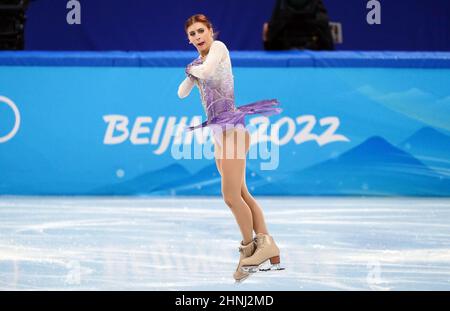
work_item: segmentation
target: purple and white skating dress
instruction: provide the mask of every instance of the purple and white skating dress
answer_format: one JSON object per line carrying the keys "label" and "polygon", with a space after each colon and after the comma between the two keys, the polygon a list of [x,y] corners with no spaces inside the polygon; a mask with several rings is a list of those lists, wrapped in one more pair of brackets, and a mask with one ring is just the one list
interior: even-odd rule
{"label": "purple and white skating dress", "polygon": [[186,67],[187,78],[180,84],[177,95],[181,98],[188,96],[195,85],[199,88],[202,104],[208,119],[200,125],[187,128],[190,130],[206,127],[210,127],[215,137],[223,131],[230,128],[240,125],[245,128],[245,115],[260,114],[267,116],[277,114],[281,112],[281,108],[277,107],[280,103],[275,99],[259,101],[238,107],[235,106],[234,95],[234,82],[229,51],[223,42],[215,40],[212,44],[209,52],[204,62],[200,56]]}

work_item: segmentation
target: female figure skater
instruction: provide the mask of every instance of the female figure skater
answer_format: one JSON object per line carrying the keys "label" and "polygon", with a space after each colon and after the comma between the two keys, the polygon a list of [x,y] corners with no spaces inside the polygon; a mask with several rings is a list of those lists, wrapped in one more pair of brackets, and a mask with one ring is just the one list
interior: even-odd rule
{"label": "female figure skater", "polygon": [[[207,121],[200,125],[190,128],[191,130],[208,126],[213,131],[215,161],[221,177],[223,199],[234,215],[241,232],[243,239],[239,248],[240,258],[238,266],[233,276],[237,282],[247,277],[250,272],[256,272],[259,266],[269,259],[273,267],[279,270],[280,254],[279,249],[268,232],[261,207],[248,191],[245,180],[246,158],[250,145],[250,135],[245,126],[244,117],[249,114],[273,115],[281,111],[276,100],[264,100],[236,108],[234,101],[234,84],[230,59],[228,50],[224,43],[214,39],[214,33],[212,25],[206,16],[199,14],[191,17],[185,22],[185,29],[190,44],[194,45],[199,53],[199,57],[186,67],[186,79],[179,85],[178,96],[182,98],[188,96],[195,84],[199,89],[203,106],[207,116]],[[253,238],[253,230],[257,236]]]}

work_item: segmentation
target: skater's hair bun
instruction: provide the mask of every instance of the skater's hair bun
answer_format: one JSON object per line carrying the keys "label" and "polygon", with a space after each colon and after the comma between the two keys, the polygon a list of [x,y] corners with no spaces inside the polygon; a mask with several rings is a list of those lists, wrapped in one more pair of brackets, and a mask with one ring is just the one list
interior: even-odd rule
{"label": "skater's hair bun", "polygon": [[217,34],[214,29],[212,24],[208,18],[208,17],[203,14],[197,14],[188,18],[186,22],[185,23],[185,32],[187,32],[187,29],[192,25],[195,23],[199,22],[202,23],[207,26],[207,28],[213,31],[214,35],[214,39],[216,39]]}

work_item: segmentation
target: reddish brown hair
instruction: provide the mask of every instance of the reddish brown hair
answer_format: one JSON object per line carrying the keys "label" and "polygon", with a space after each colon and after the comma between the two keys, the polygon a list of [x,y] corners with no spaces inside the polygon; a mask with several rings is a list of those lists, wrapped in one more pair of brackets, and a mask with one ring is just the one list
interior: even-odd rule
{"label": "reddish brown hair", "polygon": [[[188,18],[186,22],[185,23],[185,32],[187,32],[187,29],[192,25],[197,22],[203,23],[207,28],[211,30],[215,33],[213,26],[209,19],[203,14],[197,14]],[[213,36],[216,37],[216,35]]]}

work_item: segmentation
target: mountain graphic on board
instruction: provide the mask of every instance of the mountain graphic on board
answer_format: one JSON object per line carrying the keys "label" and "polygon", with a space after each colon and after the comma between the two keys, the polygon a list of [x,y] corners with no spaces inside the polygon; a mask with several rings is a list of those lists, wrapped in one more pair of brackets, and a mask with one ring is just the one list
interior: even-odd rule
{"label": "mountain graphic on board", "polygon": [[[214,164],[208,165],[193,175],[183,179],[173,181],[159,186],[152,191],[152,194],[165,195],[167,194],[172,195],[196,195],[200,196],[207,195],[207,196],[211,195],[218,196],[222,195],[221,186],[221,177],[218,171],[215,162]],[[265,187],[271,187],[272,192],[277,193],[281,192],[281,188],[262,177],[256,172],[247,167],[246,172],[246,183],[248,188],[251,193],[256,193],[260,192],[265,193]]]}
{"label": "mountain graphic on board", "polygon": [[220,195],[220,175],[214,163],[203,168],[196,173],[192,175],[170,181],[166,183],[161,183],[152,190],[152,194],[163,195]]}
{"label": "mountain graphic on board", "polygon": [[[263,176],[247,166],[246,175],[246,183],[251,194],[258,195],[282,195],[286,196],[299,195],[347,195],[390,196],[394,195],[417,196],[450,196],[450,177],[427,166],[424,162],[417,159],[411,153],[394,146],[379,136],[374,136],[351,149],[336,157],[302,170],[284,173],[270,172],[271,176]],[[98,189],[91,193],[99,194],[127,195],[132,194],[159,195],[192,195],[205,196],[212,195],[221,196],[221,178],[214,161],[194,174],[190,174],[182,165],[176,164],[143,174],[131,180]],[[448,137],[430,128],[423,128],[402,143],[405,149],[416,152],[427,151],[426,156],[444,157],[446,152],[439,148],[447,141]]]}
{"label": "mountain graphic on board", "polygon": [[93,194],[106,195],[112,194],[113,195],[130,195],[149,194],[162,183],[169,183],[173,181],[186,178],[190,176],[188,170],[178,163],[175,163],[163,168],[145,173],[127,181],[122,182],[112,185],[99,188],[92,191]]}
{"label": "mountain graphic on board", "polygon": [[450,137],[430,127],[423,127],[408,138],[398,145],[399,148],[411,154],[417,159],[424,163],[435,171],[446,176],[450,176]]}
{"label": "mountain graphic on board", "polygon": [[288,178],[276,179],[290,195],[379,195],[446,196],[450,195],[450,179],[432,170],[408,153],[392,145],[381,137],[375,136],[368,139],[359,145],[337,157],[315,165],[300,171],[293,172]]}

